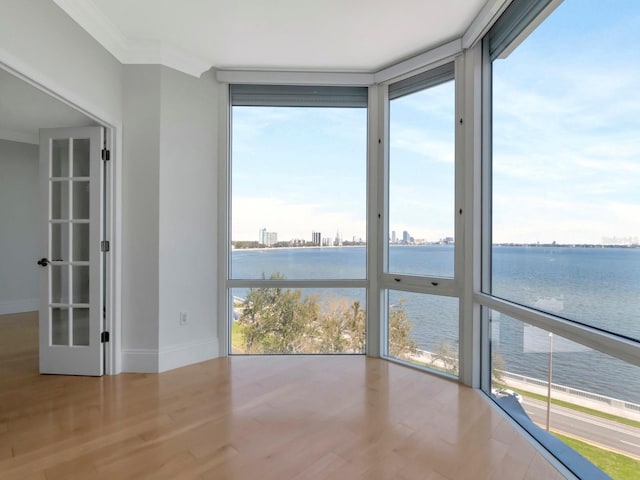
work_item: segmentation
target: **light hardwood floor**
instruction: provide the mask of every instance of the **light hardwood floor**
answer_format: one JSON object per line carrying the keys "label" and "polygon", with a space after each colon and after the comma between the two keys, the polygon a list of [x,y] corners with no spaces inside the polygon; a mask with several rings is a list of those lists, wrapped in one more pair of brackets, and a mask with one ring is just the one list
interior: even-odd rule
{"label": "light hardwood floor", "polygon": [[436,479],[563,479],[476,391],[446,380],[385,361],[358,356],[242,357],[222,358],[160,374],[125,374],[96,378],[37,375],[37,318],[35,314],[0,316],[0,479],[127,479],[131,478],[178,479]]}

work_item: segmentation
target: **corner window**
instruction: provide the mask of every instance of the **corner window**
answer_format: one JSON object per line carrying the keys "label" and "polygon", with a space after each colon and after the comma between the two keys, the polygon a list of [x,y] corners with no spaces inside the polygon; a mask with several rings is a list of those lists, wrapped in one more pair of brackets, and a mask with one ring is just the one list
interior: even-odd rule
{"label": "corner window", "polygon": [[[585,473],[580,463],[565,456],[566,443],[613,478],[629,478],[624,471],[640,472],[639,451],[625,435],[640,436],[640,402],[637,370],[640,364],[640,175],[640,62],[640,4],[633,2],[600,3],[569,0],[558,2],[515,0],[484,39],[484,67],[491,81],[485,96],[485,108],[491,113],[484,140],[491,147],[483,198],[491,206],[485,210],[483,248],[484,281],[480,303],[487,307],[484,311],[490,367],[485,365],[492,396],[530,432],[549,432],[536,437],[580,478],[598,478],[599,473]],[[578,423],[603,426],[610,433],[603,437]]]}

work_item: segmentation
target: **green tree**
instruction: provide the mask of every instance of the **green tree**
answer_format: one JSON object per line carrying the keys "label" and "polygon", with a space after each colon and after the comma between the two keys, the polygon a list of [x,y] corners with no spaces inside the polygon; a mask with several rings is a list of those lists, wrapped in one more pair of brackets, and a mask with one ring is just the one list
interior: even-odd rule
{"label": "green tree", "polygon": [[[276,287],[251,289],[246,297],[241,315],[238,321],[243,327],[245,346],[248,353],[304,353],[311,339],[309,335],[311,327],[317,320],[319,310],[317,300],[315,296],[302,297],[302,290],[293,290]],[[279,275],[274,274],[271,279],[283,278]]]}
{"label": "green tree", "polygon": [[[233,345],[249,353],[361,353],[365,352],[366,336],[366,313],[359,302],[341,298],[326,299],[320,306],[317,296],[303,296],[301,290],[285,289],[277,287],[250,289],[243,303],[234,307],[239,314],[238,325],[238,341],[242,346]],[[417,346],[411,335],[411,325],[402,304],[390,310],[389,321],[390,354],[399,358],[407,358],[416,352]],[[273,274],[270,279],[283,279],[281,274]]]}
{"label": "green tree", "polygon": [[389,310],[389,328],[388,332],[389,338],[389,355],[398,358],[407,359],[412,355],[417,354],[417,345],[411,335],[412,325],[407,316],[404,306],[404,302],[402,299],[399,304],[391,306]]}

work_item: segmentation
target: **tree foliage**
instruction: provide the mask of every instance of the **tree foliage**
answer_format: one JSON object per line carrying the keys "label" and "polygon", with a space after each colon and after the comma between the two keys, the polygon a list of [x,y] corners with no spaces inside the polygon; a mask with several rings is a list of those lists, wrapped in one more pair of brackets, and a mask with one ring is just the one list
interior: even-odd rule
{"label": "tree foliage", "polygon": [[[317,295],[304,296],[301,290],[276,287],[251,289],[242,304],[238,306],[238,324],[241,328],[244,350],[248,353],[283,354],[302,353],[365,353],[366,313],[359,302],[335,297],[325,299],[321,302]],[[416,351],[417,346],[411,337],[411,326],[403,307],[391,309],[389,321],[390,355],[402,358]],[[275,273],[270,279],[280,279],[283,277]]]}

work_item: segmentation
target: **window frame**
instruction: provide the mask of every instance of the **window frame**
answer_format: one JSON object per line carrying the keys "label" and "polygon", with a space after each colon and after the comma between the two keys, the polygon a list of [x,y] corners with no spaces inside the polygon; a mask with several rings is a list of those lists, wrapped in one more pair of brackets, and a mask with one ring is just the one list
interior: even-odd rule
{"label": "window frame", "polygon": [[[383,83],[380,87],[380,101],[384,115],[382,119],[383,126],[380,142],[383,148],[382,153],[379,188],[381,193],[379,201],[381,215],[379,219],[380,231],[378,239],[381,243],[378,249],[379,266],[377,295],[380,300],[379,326],[381,335],[380,342],[381,357],[387,360],[455,380],[461,380],[469,377],[470,363],[461,359],[469,357],[468,351],[473,349],[471,338],[462,338],[463,332],[469,334],[469,329],[465,327],[462,288],[464,270],[463,259],[464,242],[463,237],[463,206],[465,202],[464,187],[464,149],[465,135],[463,115],[464,101],[464,55],[457,54],[443,58],[409,74],[394,78]],[[389,272],[389,183],[390,161],[390,85],[410,82],[417,77],[427,81],[424,90],[445,82],[429,83],[431,71],[437,75],[447,65],[452,65],[454,88],[454,174],[454,209],[451,213],[454,218],[454,262],[453,277],[441,277],[430,275],[404,274]],[[444,372],[424,367],[390,356],[388,349],[388,315],[389,309],[387,292],[391,291],[415,293],[428,295],[458,298],[458,351],[459,375],[455,376]]]}
{"label": "window frame", "polygon": [[[218,255],[220,266],[218,270],[219,296],[218,318],[223,320],[218,324],[218,333],[220,341],[220,354],[226,356],[232,355],[231,321],[233,309],[233,290],[238,288],[331,289],[364,289],[366,293],[366,336],[365,355],[377,355],[376,346],[370,347],[370,340],[377,343],[376,332],[372,332],[372,320],[378,312],[371,312],[372,298],[370,291],[370,282],[372,260],[370,236],[372,208],[370,199],[376,196],[369,182],[371,175],[371,130],[372,126],[371,87],[357,84],[349,86],[337,85],[278,85],[256,83],[244,88],[243,84],[238,84],[243,92],[255,89],[260,94],[265,91],[266,103],[254,106],[281,106],[268,98],[271,92],[284,97],[284,106],[332,107],[333,103],[318,103],[317,98],[308,104],[302,104],[299,97],[307,92],[334,90],[342,94],[350,89],[366,88],[366,106],[358,107],[367,109],[366,118],[366,163],[365,167],[366,183],[365,203],[366,201],[367,242],[365,249],[365,277],[361,279],[275,279],[235,279],[231,277],[232,250],[231,246],[232,218],[232,149],[233,105],[232,94],[233,84],[224,84],[220,86],[219,99],[225,107],[221,109],[219,135],[219,156],[224,160],[220,162],[219,177],[219,203],[218,212],[222,220],[220,224],[223,230],[218,248]],[[355,108],[354,104],[339,105],[335,107]],[[248,106],[244,97],[240,106]]]}

